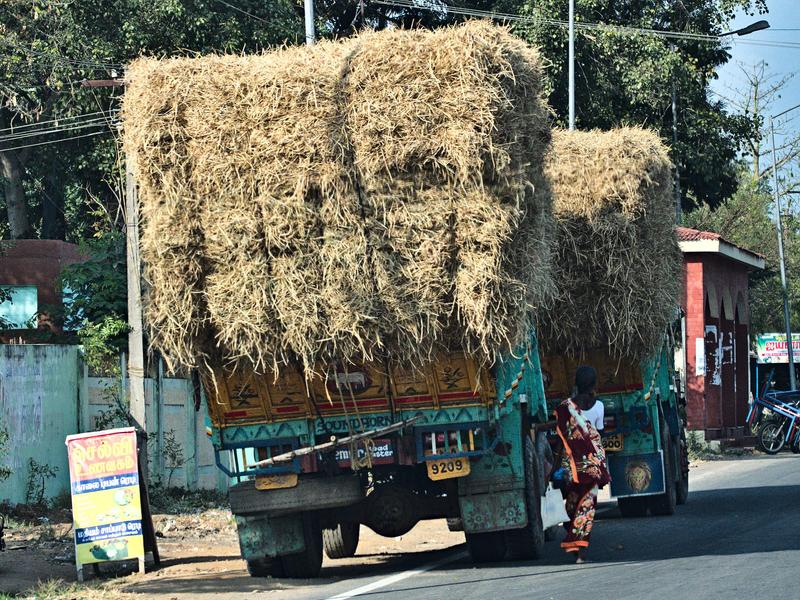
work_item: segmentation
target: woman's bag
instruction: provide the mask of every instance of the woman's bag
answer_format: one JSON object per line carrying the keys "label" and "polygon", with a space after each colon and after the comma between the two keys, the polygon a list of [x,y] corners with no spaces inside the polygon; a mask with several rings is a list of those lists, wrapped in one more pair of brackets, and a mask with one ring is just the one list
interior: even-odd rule
{"label": "woman's bag", "polygon": [[565,508],[564,500],[560,490],[554,489],[552,485],[548,485],[545,496],[541,500],[541,508],[542,524],[544,529],[569,521]]}

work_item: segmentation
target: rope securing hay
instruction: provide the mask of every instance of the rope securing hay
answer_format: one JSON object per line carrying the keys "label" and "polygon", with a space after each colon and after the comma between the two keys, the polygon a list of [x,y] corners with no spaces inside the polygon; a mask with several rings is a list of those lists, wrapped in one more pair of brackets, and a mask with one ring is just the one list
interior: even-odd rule
{"label": "rope securing hay", "polygon": [[308,47],[293,47],[261,55],[139,60],[130,65],[123,108],[124,144],[139,185],[146,285],[145,309],[152,345],[175,363],[194,367],[208,359],[247,363],[260,371],[276,372],[287,362],[300,361],[308,376],[319,361],[361,361],[386,355],[403,362],[421,364],[443,348],[460,347],[490,362],[496,353],[518,343],[529,329],[531,310],[553,292],[550,270],[551,199],[542,170],[550,133],[550,113],[540,94],[541,70],[537,53],[504,30],[481,21],[434,31],[386,31]]}
{"label": "rope securing hay", "polygon": [[666,149],[655,133],[639,128],[622,128],[610,131],[555,131],[546,169],[554,200],[556,235],[553,256],[554,275],[559,287],[558,295],[537,314],[539,336],[545,352],[579,355],[590,349],[605,348],[618,357],[643,358],[652,354],[659,346],[666,327],[674,318],[679,299],[682,260],[674,230],[674,205],[671,163]]}

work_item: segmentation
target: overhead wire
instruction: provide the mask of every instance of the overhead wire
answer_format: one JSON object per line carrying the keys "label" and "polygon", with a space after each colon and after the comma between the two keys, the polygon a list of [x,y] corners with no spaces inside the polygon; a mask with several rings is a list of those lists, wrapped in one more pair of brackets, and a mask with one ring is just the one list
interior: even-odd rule
{"label": "overhead wire", "polygon": [[110,129],[107,129],[96,132],[52,140],[28,144],[6,148],[0,148],[0,152],[5,152],[15,150],[20,150],[26,148],[58,143],[105,134],[113,133]]}
{"label": "overhead wire", "polygon": [[105,118],[101,118],[90,121],[73,124],[61,127],[55,127],[32,131],[20,134],[13,134],[4,136],[0,136],[0,143],[32,138],[44,136],[62,132],[68,132],[85,129],[112,126]]}
{"label": "overhead wire", "polygon": [[217,0],[215,1],[226,6],[255,20],[265,23],[269,23],[269,21],[263,18],[248,12],[234,5],[229,3],[224,0]]}
{"label": "overhead wire", "polygon": [[[377,4],[399,8],[413,9],[470,16],[489,18],[499,20],[546,24],[564,28],[570,26],[568,21],[546,18],[540,16],[498,12],[455,6],[443,3],[423,5],[411,0],[372,0]],[[726,36],[712,35],[687,32],[679,32],[594,22],[583,22],[579,21],[574,23],[575,29],[584,30],[602,30],[625,35],[645,35],[675,39],[712,42],[727,41]],[[800,43],[763,40],[746,40],[733,38],[729,41],[743,44],[796,49],[800,49]]]}
{"label": "overhead wire", "polygon": [[10,46],[24,53],[51,61],[51,63],[59,63],[73,67],[92,69],[101,69],[106,70],[121,69],[125,66],[120,63],[105,62],[83,59],[74,59],[64,56],[41,51],[24,45],[17,42],[6,37],[7,38],[0,38],[0,43]]}
{"label": "overhead wire", "polygon": [[62,121],[69,121],[92,117],[93,118],[99,115],[114,114],[118,113],[120,109],[111,109],[108,111],[98,111],[69,116],[55,117],[51,119],[18,125],[14,126],[14,125],[4,128],[0,128],[0,134],[6,131],[13,131],[19,129],[24,129],[36,127],[46,124],[55,123]]}

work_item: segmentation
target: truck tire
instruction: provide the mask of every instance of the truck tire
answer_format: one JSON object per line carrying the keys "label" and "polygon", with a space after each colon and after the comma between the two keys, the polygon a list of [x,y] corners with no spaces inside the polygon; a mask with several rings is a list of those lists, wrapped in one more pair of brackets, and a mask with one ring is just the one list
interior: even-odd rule
{"label": "truck tire", "polygon": [[295,554],[281,556],[280,561],[285,576],[289,578],[315,578],[319,576],[321,570],[323,549],[322,544],[322,528],[310,518],[304,516],[303,523],[303,531],[305,546],[305,550]]}
{"label": "truck tire", "polygon": [[630,497],[618,498],[617,501],[618,507],[623,518],[637,518],[647,516],[648,506],[648,497],[641,497],[634,496]]}
{"label": "truck tire", "polygon": [[355,555],[359,540],[360,528],[360,523],[347,522],[338,524],[336,528],[322,530],[322,538],[325,554],[331,559],[337,559],[353,557]]}
{"label": "truck tire", "polygon": [[504,560],[507,549],[505,531],[499,531],[497,532],[475,533],[465,533],[469,553],[472,561],[477,563],[492,562],[498,562]]}
{"label": "truck tire", "polygon": [[544,549],[545,537],[541,516],[541,467],[534,444],[529,435],[524,435],[524,451],[523,455],[525,474],[525,500],[528,522],[525,527],[506,531],[507,543],[510,558],[514,559],[529,560],[540,558]]}
{"label": "truck tire", "polygon": [[674,514],[677,502],[676,473],[676,459],[677,449],[669,433],[668,426],[663,421],[661,424],[661,432],[665,493],[649,497],[650,511],[655,516],[669,516]]}
{"label": "truck tire", "polygon": [[676,503],[681,506],[687,502],[689,493],[689,480],[688,457],[688,446],[686,441],[685,432],[681,432],[678,449],[678,477],[676,483]]}
{"label": "truck tire", "polygon": [[280,559],[268,557],[257,559],[252,559],[247,561],[247,569],[250,576],[255,577],[283,577],[284,575]]}

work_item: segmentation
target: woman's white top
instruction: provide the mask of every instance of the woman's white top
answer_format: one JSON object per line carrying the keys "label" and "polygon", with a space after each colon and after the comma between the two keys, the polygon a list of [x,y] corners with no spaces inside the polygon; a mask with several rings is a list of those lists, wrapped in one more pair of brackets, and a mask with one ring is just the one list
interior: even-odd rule
{"label": "woman's white top", "polygon": [[602,431],[604,427],[604,405],[598,398],[590,409],[581,411],[581,412],[585,419],[593,425],[597,431]]}

